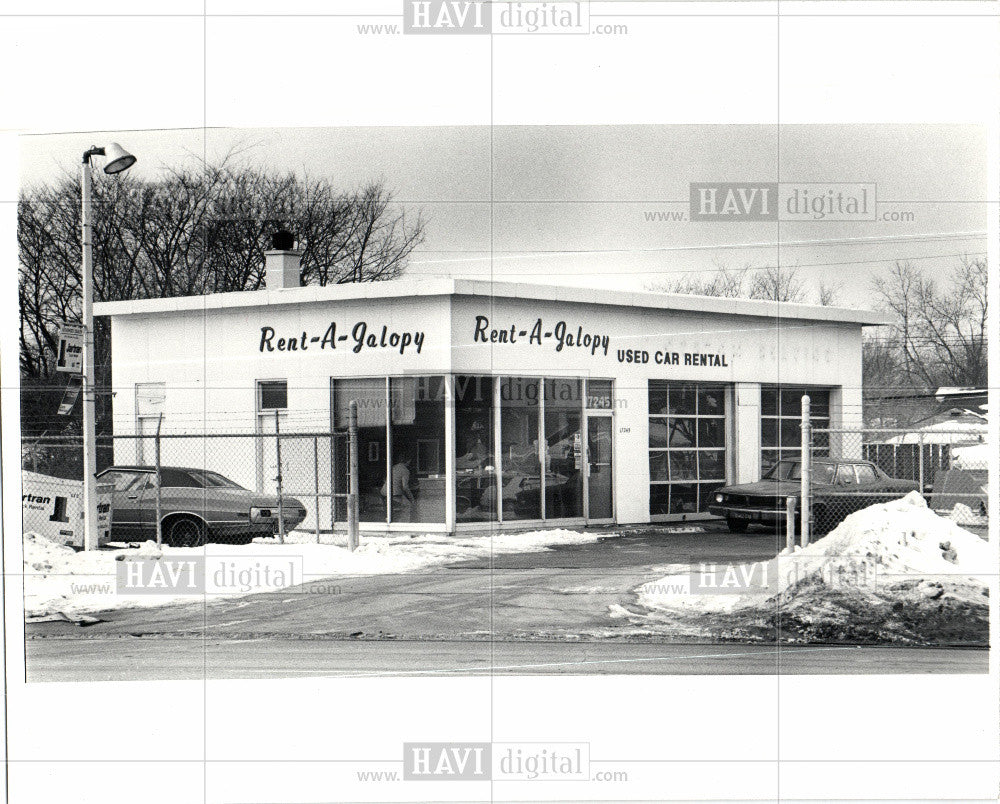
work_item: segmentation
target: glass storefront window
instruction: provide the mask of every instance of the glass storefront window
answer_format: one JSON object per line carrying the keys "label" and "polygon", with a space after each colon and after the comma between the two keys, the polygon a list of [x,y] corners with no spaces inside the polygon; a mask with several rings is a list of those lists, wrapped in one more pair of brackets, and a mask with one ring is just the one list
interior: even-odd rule
{"label": "glass storefront window", "polygon": [[726,445],[726,389],[721,386],[651,380],[648,385],[649,413],[650,514],[654,516],[706,512],[710,503],[712,492],[725,484],[727,460]]}
{"label": "glass storefront window", "polygon": [[[335,379],[332,384],[333,394],[334,426],[339,429],[347,429],[349,422],[349,407],[351,401],[357,401],[358,421],[358,467],[359,495],[358,500],[359,522],[387,522],[386,500],[381,491],[386,479],[387,441],[387,420],[386,377],[364,378]],[[347,490],[346,481],[340,484],[343,492]]]}
{"label": "glass storefront window", "polygon": [[427,377],[394,377],[389,379],[391,411],[389,483],[379,487],[383,499],[390,497],[390,521],[406,523],[445,523],[445,385],[443,376]]}
{"label": "glass storefront window", "polygon": [[496,521],[498,513],[496,479],[493,450],[494,438],[493,378],[489,376],[460,375],[455,377],[456,475],[456,518],[458,522]]}
{"label": "glass storefront window", "polygon": [[544,384],[544,420],[545,515],[546,519],[577,517],[583,517],[583,504],[582,465],[583,455],[581,381],[577,379],[545,379]]}
{"label": "glass storefront window", "polygon": [[501,426],[500,424],[502,479],[502,516],[505,521],[521,519],[538,519],[542,518],[541,501],[541,449],[539,441],[539,412],[540,380],[505,376],[501,381],[500,394]]}

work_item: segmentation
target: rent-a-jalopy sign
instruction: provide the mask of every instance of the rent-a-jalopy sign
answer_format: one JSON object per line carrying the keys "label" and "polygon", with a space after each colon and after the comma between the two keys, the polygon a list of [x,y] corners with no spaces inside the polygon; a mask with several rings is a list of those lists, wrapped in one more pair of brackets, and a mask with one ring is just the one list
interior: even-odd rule
{"label": "rent-a-jalopy sign", "polygon": [[[287,331],[268,325],[260,327],[258,347],[260,353],[347,350],[355,354],[384,350],[397,352],[401,355],[422,351],[426,338],[424,330],[395,329],[387,325],[362,321],[341,325],[332,320],[322,331]],[[477,344],[524,346],[551,349],[557,353],[578,350],[592,357],[599,356],[608,357],[611,351],[613,335],[564,320],[553,321],[538,317],[530,321],[505,321],[499,326],[484,315],[477,315],[472,323],[472,343]],[[731,365],[726,354],[719,352],[695,352],[660,349],[619,348],[615,351],[618,362],[629,364],[655,364],[660,365],[727,368]]]}
{"label": "rent-a-jalopy sign", "polygon": [[[529,324],[521,322],[505,322],[499,327],[486,316],[480,314],[475,318],[473,343],[508,344],[527,344],[531,346],[552,348],[556,353],[577,349],[594,356],[601,355],[607,357],[610,353],[612,336],[605,332],[591,330],[579,324],[561,319],[553,323],[540,317]],[[669,349],[646,349],[620,348],[615,351],[618,362],[629,364],[644,364],[652,362],[661,365],[729,368],[727,355],[720,353],[701,353],[674,351]]]}

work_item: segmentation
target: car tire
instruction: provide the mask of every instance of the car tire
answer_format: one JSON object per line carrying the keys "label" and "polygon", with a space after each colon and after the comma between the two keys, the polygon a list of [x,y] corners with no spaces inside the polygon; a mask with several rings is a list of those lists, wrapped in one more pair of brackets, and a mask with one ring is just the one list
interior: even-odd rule
{"label": "car tire", "polygon": [[726,522],[729,529],[732,533],[743,534],[747,532],[749,527],[749,522],[741,520],[727,519]]}
{"label": "car tire", "polygon": [[829,519],[825,507],[821,506],[814,506],[812,513],[812,517],[814,536],[824,536],[833,529],[830,525]]}
{"label": "car tire", "polygon": [[204,522],[193,517],[187,516],[180,516],[169,521],[164,534],[164,541],[172,547],[200,547],[205,544],[207,532]]}

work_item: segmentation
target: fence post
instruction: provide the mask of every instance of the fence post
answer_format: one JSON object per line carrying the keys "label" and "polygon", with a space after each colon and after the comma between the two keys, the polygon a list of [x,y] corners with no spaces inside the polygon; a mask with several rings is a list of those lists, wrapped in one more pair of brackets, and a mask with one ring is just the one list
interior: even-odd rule
{"label": "fence post", "polygon": [[315,531],[316,543],[320,544],[319,504],[320,498],[319,490],[318,443],[318,436],[314,436],[313,442],[314,450],[314,501]]}
{"label": "fence post", "polygon": [[283,514],[282,464],[281,459],[279,411],[275,409],[276,462],[277,466],[276,487],[278,504],[278,534],[280,543],[284,545],[285,537],[285,530]]}
{"label": "fence post", "polygon": [[801,488],[800,492],[801,506],[801,546],[806,546],[810,543],[811,513],[811,497],[812,431],[810,419],[810,399],[808,395],[803,395],[801,401],[801,412],[802,416],[801,431]]}
{"label": "fence post", "polygon": [[154,455],[156,484],[155,495],[156,537],[156,541],[157,545],[162,545],[162,510],[161,481],[161,432],[163,413],[161,412],[158,420],[154,444]]}
{"label": "fence post", "polygon": [[337,519],[336,513],[337,503],[337,482],[339,454],[337,444],[336,434],[332,430],[333,426],[331,423],[331,432],[329,440],[330,469],[329,473],[330,491],[330,495],[331,533],[335,531],[335,527]]}
{"label": "fence post", "polygon": [[790,555],[793,551],[795,544],[796,516],[797,498],[789,496],[786,500],[786,549]]}
{"label": "fence post", "polygon": [[925,486],[924,479],[925,475],[924,470],[924,436],[923,432],[919,432],[919,445],[918,450],[919,454],[918,461],[918,474],[919,492],[923,497],[925,490]]}
{"label": "fence post", "polygon": [[349,442],[348,449],[349,453],[348,482],[348,546],[350,551],[357,549],[359,540],[358,529],[358,520],[359,516],[358,507],[359,502],[358,477],[358,429],[357,420],[358,406],[356,401],[352,400],[349,406]]}

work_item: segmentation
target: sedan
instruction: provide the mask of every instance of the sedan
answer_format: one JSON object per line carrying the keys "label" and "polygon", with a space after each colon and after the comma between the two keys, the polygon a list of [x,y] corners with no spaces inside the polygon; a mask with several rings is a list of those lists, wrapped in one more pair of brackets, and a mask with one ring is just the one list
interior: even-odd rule
{"label": "sedan", "polygon": [[[270,536],[278,531],[278,497],[258,494],[213,471],[180,467],[160,467],[160,509],[163,541],[173,546],[200,546],[209,541],[249,541],[258,536]],[[111,531],[110,539],[116,541],[142,541],[156,538],[156,470],[149,466],[113,466],[98,474],[98,482],[113,485]],[[281,508],[285,531],[291,530],[305,519],[305,506],[296,498],[284,497]]]}
{"label": "sedan", "polygon": [[[815,533],[828,533],[849,514],[874,504],[904,496],[911,491],[919,489],[919,484],[913,481],[892,478],[871,462],[820,458],[812,462],[812,510]],[[781,460],[765,473],[759,482],[719,488],[708,511],[724,518],[732,532],[743,533],[753,524],[785,529],[787,498],[795,498],[798,518],[798,499],[801,493],[801,462],[797,460]]]}

